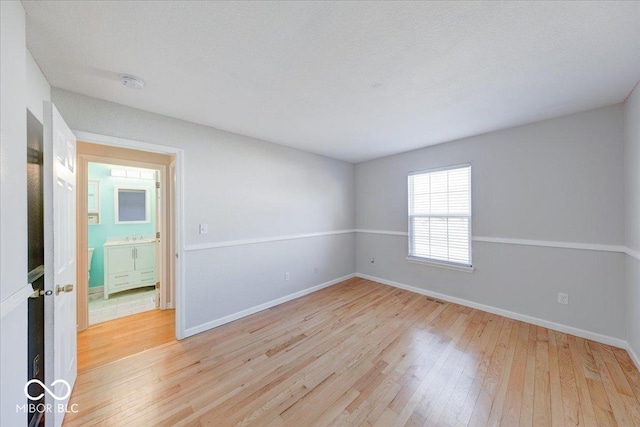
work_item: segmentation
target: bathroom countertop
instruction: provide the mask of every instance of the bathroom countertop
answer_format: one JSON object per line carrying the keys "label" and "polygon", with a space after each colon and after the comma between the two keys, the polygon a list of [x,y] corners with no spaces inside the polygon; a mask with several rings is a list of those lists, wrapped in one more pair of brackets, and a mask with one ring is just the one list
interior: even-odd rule
{"label": "bathroom countertop", "polygon": [[112,246],[129,245],[140,244],[155,243],[157,239],[151,238],[142,238],[144,239],[128,240],[114,240],[108,241],[102,246],[105,247]]}

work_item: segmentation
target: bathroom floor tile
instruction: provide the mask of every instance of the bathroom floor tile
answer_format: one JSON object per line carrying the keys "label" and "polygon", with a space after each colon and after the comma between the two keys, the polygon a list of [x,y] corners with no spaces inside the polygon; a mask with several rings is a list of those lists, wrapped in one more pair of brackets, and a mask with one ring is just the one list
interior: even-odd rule
{"label": "bathroom floor tile", "polygon": [[109,299],[105,300],[101,294],[97,294],[89,295],[89,323],[90,325],[142,312],[156,309],[156,302],[155,287],[145,287],[111,295]]}

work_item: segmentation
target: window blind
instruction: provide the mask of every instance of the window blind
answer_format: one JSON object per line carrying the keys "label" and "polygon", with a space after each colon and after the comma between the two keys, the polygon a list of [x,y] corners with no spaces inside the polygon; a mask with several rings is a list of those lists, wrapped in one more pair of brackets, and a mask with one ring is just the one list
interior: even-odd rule
{"label": "window blind", "polygon": [[467,164],[431,170],[410,173],[408,177],[409,225],[409,256],[413,258],[429,260],[458,265],[471,266],[471,165]]}

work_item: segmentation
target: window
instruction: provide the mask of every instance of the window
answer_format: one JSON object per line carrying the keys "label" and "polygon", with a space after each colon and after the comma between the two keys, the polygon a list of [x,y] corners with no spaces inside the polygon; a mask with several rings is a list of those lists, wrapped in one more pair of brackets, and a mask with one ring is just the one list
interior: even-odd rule
{"label": "window", "polygon": [[471,164],[466,164],[423,171],[411,172],[408,177],[409,229],[409,259],[434,262],[463,267],[471,267]]}

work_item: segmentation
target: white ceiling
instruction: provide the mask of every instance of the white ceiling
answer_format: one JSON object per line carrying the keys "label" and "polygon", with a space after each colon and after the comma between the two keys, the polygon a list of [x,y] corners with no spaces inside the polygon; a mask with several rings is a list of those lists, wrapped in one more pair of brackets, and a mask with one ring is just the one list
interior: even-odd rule
{"label": "white ceiling", "polygon": [[[27,13],[27,45],[52,86],[353,162],[358,162],[468,136],[621,102],[625,99],[640,78],[640,2],[263,2],[23,2]],[[117,81],[121,73],[132,73],[147,81],[144,91],[126,89]]]}

